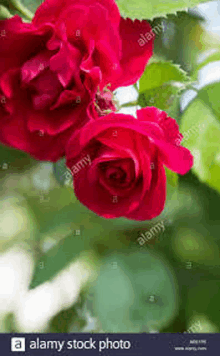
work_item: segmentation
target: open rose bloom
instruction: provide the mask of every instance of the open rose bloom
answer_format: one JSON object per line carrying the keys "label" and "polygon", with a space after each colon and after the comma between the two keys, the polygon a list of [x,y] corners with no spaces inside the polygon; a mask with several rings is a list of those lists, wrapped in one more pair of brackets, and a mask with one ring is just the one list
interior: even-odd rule
{"label": "open rose bloom", "polygon": [[153,36],[143,47],[139,43],[140,35],[151,31],[150,25],[145,21],[123,19],[114,0],[45,0],[37,10],[31,23],[24,23],[18,15],[0,22],[0,143],[25,151],[40,160],[56,161],[66,154],[67,165],[74,176],[75,193],[79,200],[90,209],[106,218],[114,218],[122,216],[136,220],[149,220],[160,214],[164,207],[166,195],[166,179],[164,166],[179,174],[184,174],[192,167],[192,156],[188,150],[178,145],[182,138],[175,120],[167,117],[166,113],[152,107],[137,111],[137,119],[129,115],[117,114],[113,94],[116,88],[133,84],[140,78],[153,52]]}
{"label": "open rose bloom", "polygon": [[137,111],[137,119],[129,115],[112,113],[86,124],[82,129],[75,133],[69,141],[66,152],[67,164],[73,175],[74,181],[75,193],[80,202],[99,215],[108,218],[124,217],[135,220],[149,220],[159,215],[164,208],[166,196],[166,178],[164,166],[177,173],[184,174],[188,172],[193,164],[193,158],[189,150],[178,145],[182,138],[175,120],[167,116],[165,112],[153,107],[149,107]]}
{"label": "open rose bloom", "polygon": [[55,161],[64,155],[66,143],[75,130],[83,126],[91,117],[94,103],[102,103],[101,94],[107,85],[111,91],[120,86],[125,86],[135,83],[141,76],[149,59],[152,55],[153,45],[152,39],[143,48],[137,43],[141,33],[149,32],[151,28],[148,22],[121,18],[116,3],[112,0],[46,0],[37,10],[31,23],[24,23],[17,15],[8,20],[0,21],[0,87],[0,139],[2,143],[29,153],[37,159]]}

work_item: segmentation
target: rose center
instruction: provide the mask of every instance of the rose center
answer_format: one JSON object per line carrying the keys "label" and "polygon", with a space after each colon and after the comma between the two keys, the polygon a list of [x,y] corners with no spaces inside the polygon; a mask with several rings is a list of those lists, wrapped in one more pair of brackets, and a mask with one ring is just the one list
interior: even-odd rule
{"label": "rose center", "polygon": [[108,170],[107,168],[106,176],[110,182],[117,184],[123,184],[126,180],[126,172],[125,172],[120,168],[109,168]]}
{"label": "rose center", "polygon": [[133,161],[130,159],[120,159],[122,160],[118,160],[110,162],[102,162],[100,165],[102,180],[103,181],[105,185],[111,186],[117,188],[125,188],[129,187],[134,180],[135,179],[135,175]]}

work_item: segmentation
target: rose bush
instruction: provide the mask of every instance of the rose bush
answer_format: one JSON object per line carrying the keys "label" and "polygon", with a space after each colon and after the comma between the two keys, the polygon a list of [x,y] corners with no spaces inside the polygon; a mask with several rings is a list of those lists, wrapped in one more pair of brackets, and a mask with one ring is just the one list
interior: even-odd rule
{"label": "rose bush", "polygon": [[135,83],[142,74],[147,63],[152,54],[153,44],[153,38],[146,46],[142,47],[137,43],[141,33],[148,32],[152,27],[145,21],[125,19],[121,18],[116,3],[112,0],[63,0],[46,0],[37,10],[31,23],[24,23],[17,15],[8,20],[0,21],[0,46],[1,50],[0,61],[0,141],[5,144],[28,152],[37,159],[55,161],[64,155],[66,142],[75,129],[83,126],[89,120],[91,113],[95,110],[90,107],[95,103],[99,105],[101,93],[108,84],[111,91],[120,86],[125,86]]}
{"label": "rose bush", "polygon": [[77,131],[69,140],[66,151],[67,166],[73,172],[75,193],[80,202],[96,213],[106,218],[115,218],[123,216],[129,219],[140,220],[152,219],[160,214],[164,207],[166,196],[166,178],[164,166],[177,173],[184,174],[188,172],[193,164],[193,158],[189,150],[178,145],[183,136],[179,132],[177,122],[168,116],[165,112],[153,107],[148,107],[137,111],[137,119],[130,115],[111,113],[102,118],[88,122],[82,129]]}

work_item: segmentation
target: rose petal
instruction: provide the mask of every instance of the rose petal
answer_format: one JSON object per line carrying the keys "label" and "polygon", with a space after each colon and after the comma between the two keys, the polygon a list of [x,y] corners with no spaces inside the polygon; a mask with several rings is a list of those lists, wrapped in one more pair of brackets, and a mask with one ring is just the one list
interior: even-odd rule
{"label": "rose petal", "polygon": [[[88,180],[88,171],[91,167],[86,167],[81,169],[74,179],[74,183],[75,193],[80,202],[93,211],[99,215],[108,218],[115,218],[119,217],[124,216],[131,210],[136,207],[137,204],[139,204],[139,199],[142,189],[141,185],[136,189],[129,196],[123,197],[118,197],[116,202],[114,202],[114,197],[99,183],[98,176],[96,181],[91,184]],[[84,189],[86,185],[87,189]]]}
{"label": "rose petal", "polygon": [[165,205],[166,195],[166,178],[165,171],[161,163],[159,161],[156,165],[156,169],[152,170],[152,174],[151,185],[149,189],[141,201],[137,209],[126,215],[127,218],[130,219],[142,221],[152,219],[158,216],[163,210]]}
{"label": "rose petal", "polygon": [[[37,159],[45,161],[45,160],[55,162],[64,155],[64,150],[65,144],[71,132],[66,131],[58,136],[49,136],[43,132],[37,132],[31,133],[27,130],[24,107],[17,111],[15,115],[4,115],[1,119],[0,141],[6,145],[23,151],[28,152]],[[19,136],[18,133],[18,120],[19,122]]]}
{"label": "rose petal", "polygon": [[117,73],[116,76],[112,78],[111,83],[111,89],[113,90],[120,86],[125,86],[133,84],[140,78],[149,60],[153,53],[153,44],[154,40],[153,37],[148,43],[143,46],[139,45],[138,41],[141,37],[140,38],[141,34],[149,33],[152,27],[145,21],[141,21],[137,20],[133,21],[130,19],[125,19],[121,18],[120,27],[120,33],[122,42],[122,46],[120,60],[120,66],[122,70],[120,77],[119,78]]}
{"label": "rose petal", "polygon": [[[44,49],[44,44],[51,35],[52,33],[52,29],[51,25],[44,25],[37,29],[33,24],[29,23],[22,22],[21,18],[17,15],[11,18],[11,19],[0,21],[0,33],[5,33],[5,36],[0,35],[0,46],[1,50],[0,63],[0,75],[8,70],[13,68],[22,66],[30,57],[38,53]],[[16,55],[12,55],[12,53],[16,53]]]}

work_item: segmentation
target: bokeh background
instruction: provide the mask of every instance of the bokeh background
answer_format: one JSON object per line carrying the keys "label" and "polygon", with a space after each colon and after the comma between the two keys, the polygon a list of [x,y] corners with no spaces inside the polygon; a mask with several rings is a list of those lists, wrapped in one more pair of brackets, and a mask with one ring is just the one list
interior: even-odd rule
{"label": "bokeh background", "polygon": [[[183,144],[192,150],[195,158],[194,169],[185,176],[170,177],[166,207],[163,213],[152,221],[138,222],[121,219],[109,220],[99,217],[79,203],[74,196],[71,180],[66,173],[64,159],[55,164],[36,161],[24,153],[1,146],[0,155],[0,332],[182,332],[215,333],[220,331],[220,216],[219,212],[220,200],[220,130],[219,126],[220,112],[219,98],[220,86],[220,1],[203,4],[193,9],[155,20],[151,26],[163,23],[163,31],[156,36],[154,58],[168,60],[180,65],[194,80],[190,87],[180,96],[173,113],[183,132],[188,134]],[[138,107],[155,103],[155,96],[149,97],[138,94],[139,83],[135,86],[117,89],[116,96],[121,106],[121,112],[134,114]],[[150,232],[152,236],[143,244],[139,244],[141,233]],[[198,122],[205,124],[198,130]],[[136,102],[132,107],[127,103]]]}

